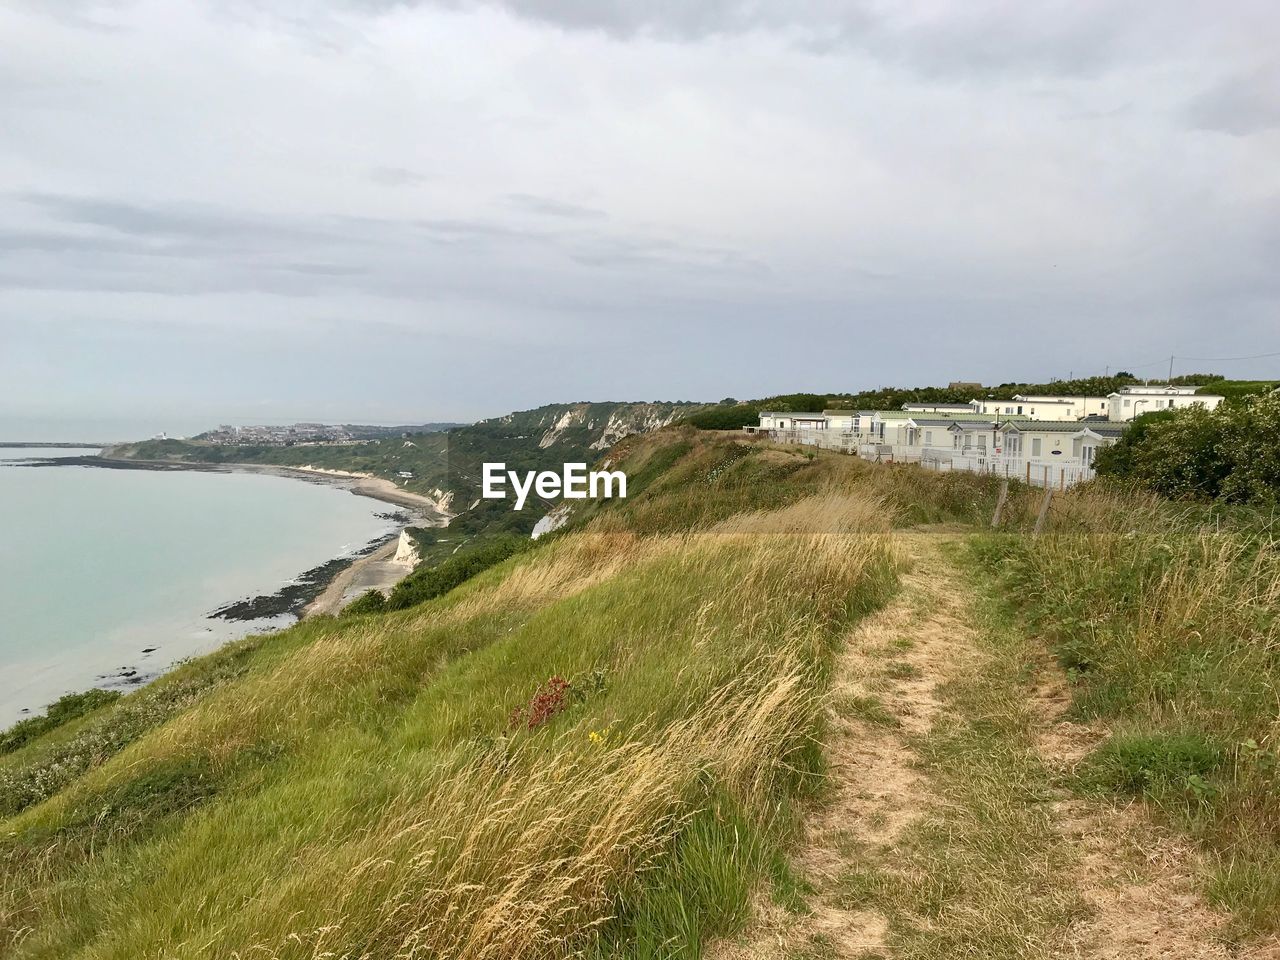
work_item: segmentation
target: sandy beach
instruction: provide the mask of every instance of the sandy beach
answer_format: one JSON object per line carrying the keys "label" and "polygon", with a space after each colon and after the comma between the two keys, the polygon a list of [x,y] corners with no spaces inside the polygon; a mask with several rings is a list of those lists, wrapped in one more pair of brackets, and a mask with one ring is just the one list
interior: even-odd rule
{"label": "sandy beach", "polygon": [[376,589],[386,593],[414,569],[412,565],[394,560],[399,542],[397,537],[367,556],[360,558],[336,576],[325,589],[305,610],[303,617],[324,614],[336,615],[348,603],[371,589]]}
{"label": "sandy beach", "polygon": [[223,466],[230,471],[263,473],[282,476],[295,476],[311,480],[328,479],[357,494],[426,513],[426,518],[435,525],[443,525],[451,517],[434,498],[402,489],[390,480],[365,474],[318,468],[249,464],[228,464]]}

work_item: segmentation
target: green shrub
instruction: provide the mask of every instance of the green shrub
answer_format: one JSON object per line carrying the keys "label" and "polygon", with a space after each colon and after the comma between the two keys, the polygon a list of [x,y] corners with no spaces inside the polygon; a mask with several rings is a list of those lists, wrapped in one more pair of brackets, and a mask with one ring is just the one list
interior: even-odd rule
{"label": "green shrub", "polygon": [[437,565],[423,569],[418,569],[397,584],[385,604],[386,610],[398,610],[410,607],[443,594],[487,569],[529,548],[534,542],[527,538],[511,535],[491,538],[474,547],[462,549]]}
{"label": "green shrub", "polygon": [[680,423],[706,430],[738,430],[745,426],[758,424],[760,407],[753,405],[743,404],[710,409],[684,418]]}
{"label": "green shrub", "polygon": [[49,706],[44,715],[24,719],[0,734],[0,754],[12,752],[19,749],[28,742],[55,728],[87,714],[118,699],[121,695],[119,691],[104,690],[95,688],[79,693],[67,694]]}
{"label": "green shrub", "polygon": [[1147,414],[1137,419],[1129,431],[1112,447],[1099,453],[1097,468],[1099,475],[1122,479],[1171,498],[1215,498],[1236,503],[1274,504],[1280,500],[1280,392],[1251,397],[1209,411],[1201,407]]}
{"label": "green shrub", "polygon": [[342,609],[340,616],[344,617],[378,613],[383,612],[386,607],[386,597],[379,591],[375,589],[370,589]]}

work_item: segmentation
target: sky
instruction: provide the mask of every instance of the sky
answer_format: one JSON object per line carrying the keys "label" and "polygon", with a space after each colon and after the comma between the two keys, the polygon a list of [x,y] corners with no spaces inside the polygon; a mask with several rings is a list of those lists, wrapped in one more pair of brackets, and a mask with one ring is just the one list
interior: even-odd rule
{"label": "sky", "polygon": [[1144,377],[1209,369],[1240,377],[1280,376],[1280,357],[1202,362],[1280,352],[1280,11],[1275,2],[917,2],[678,0],[0,0],[0,431],[55,434],[67,424],[100,423],[107,431],[190,432],[218,422],[470,420],[555,401],[716,399],[962,381],[1032,381],[1128,369]]}

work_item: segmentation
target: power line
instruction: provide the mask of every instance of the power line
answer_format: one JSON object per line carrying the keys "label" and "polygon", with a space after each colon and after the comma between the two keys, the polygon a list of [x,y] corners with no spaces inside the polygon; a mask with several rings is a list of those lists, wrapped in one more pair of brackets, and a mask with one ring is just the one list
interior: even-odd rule
{"label": "power line", "polygon": [[1258,355],[1239,357],[1231,357],[1205,358],[1176,356],[1175,359],[1180,360],[1185,360],[1197,362],[1225,362],[1280,357],[1280,351],[1268,353]]}
{"label": "power line", "polygon": [[1120,364],[1115,366],[1123,370],[1138,370],[1166,363],[1171,360],[1178,361],[1203,362],[1229,362],[1280,357],[1280,351],[1268,353],[1258,355],[1238,357],[1224,357],[1212,358],[1176,356],[1163,358],[1140,364]]}

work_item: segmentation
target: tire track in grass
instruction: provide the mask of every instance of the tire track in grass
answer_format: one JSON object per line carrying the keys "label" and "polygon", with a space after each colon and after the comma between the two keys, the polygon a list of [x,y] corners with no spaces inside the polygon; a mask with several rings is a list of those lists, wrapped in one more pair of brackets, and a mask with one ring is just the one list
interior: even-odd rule
{"label": "tire track in grass", "polygon": [[[1063,788],[1054,804],[1054,828],[1077,853],[1073,879],[1089,909],[1089,916],[1071,929],[1063,956],[1108,960],[1155,960],[1162,957],[1195,960],[1270,960],[1280,957],[1280,945],[1274,941],[1231,948],[1223,939],[1230,917],[1208,906],[1195,889],[1199,855],[1191,843],[1158,828],[1138,801],[1115,803],[1075,796]],[[1037,720],[1036,751],[1061,783],[1073,780],[1080,763],[1109,735],[1103,724],[1078,722],[1070,717],[1071,693],[1062,669],[1045,652],[1031,701]]]}

